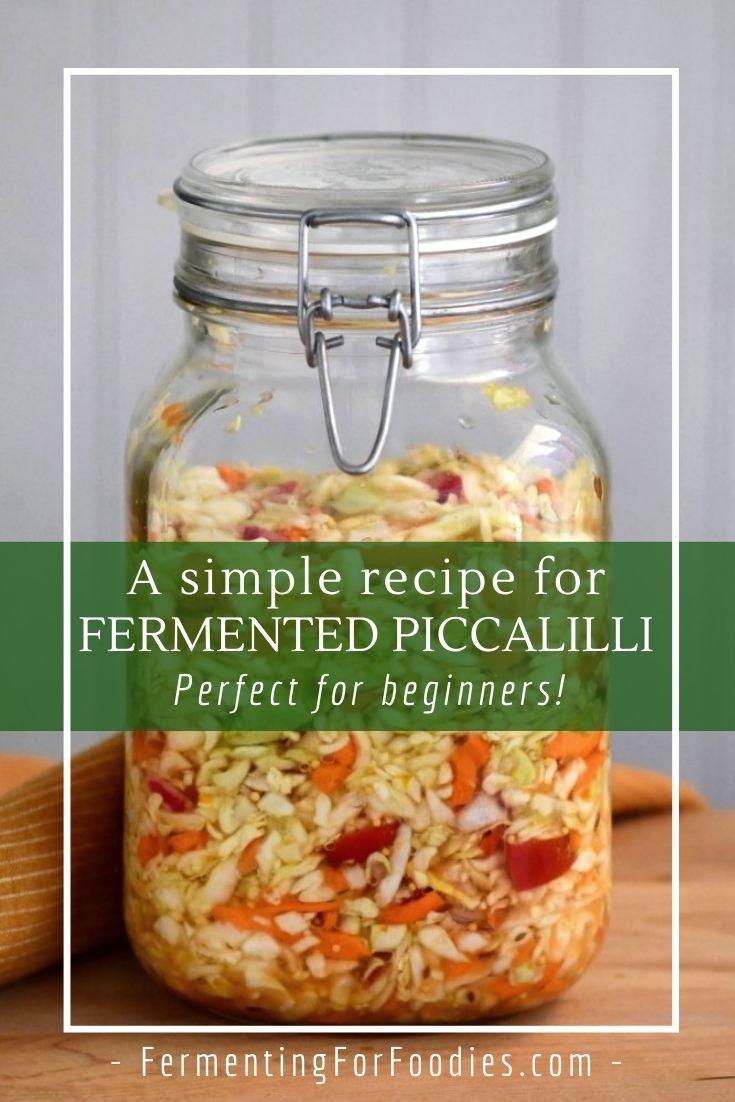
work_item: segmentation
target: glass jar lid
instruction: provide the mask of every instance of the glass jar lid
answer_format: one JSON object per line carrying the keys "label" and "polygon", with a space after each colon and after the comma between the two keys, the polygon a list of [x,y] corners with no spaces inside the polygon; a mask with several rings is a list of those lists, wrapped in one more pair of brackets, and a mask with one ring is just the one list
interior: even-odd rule
{"label": "glass jar lid", "polygon": [[[230,144],[201,152],[191,159],[174,185],[182,221],[190,233],[217,234],[222,241],[298,251],[298,223],[307,210],[363,210],[410,211],[416,220],[422,253],[482,248],[547,233],[553,226],[556,213],[552,165],[545,152],[513,142],[438,135],[371,133],[330,135]],[[407,245],[386,227],[342,224],[325,227],[312,244],[312,251],[405,253]]]}
{"label": "glass jar lid", "polygon": [[518,143],[474,138],[403,134],[343,134],[231,144],[195,154],[174,185],[175,201],[184,234],[174,282],[180,298],[190,303],[271,316],[297,316],[302,337],[308,288],[326,288],[352,301],[396,290],[414,300],[419,290],[424,320],[521,307],[549,299],[555,293],[557,275],[550,244],[557,211],[552,164],[544,152]]}

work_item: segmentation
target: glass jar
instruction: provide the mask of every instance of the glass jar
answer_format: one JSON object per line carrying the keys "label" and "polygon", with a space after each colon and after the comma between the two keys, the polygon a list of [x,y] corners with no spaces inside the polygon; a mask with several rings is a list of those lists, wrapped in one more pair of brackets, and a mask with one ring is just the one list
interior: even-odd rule
{"label": "glass jar", "polygon": [[[542,152],[512,143],[412,135],[345,135],[229,146],[193,157],[173,189],[183,233],[174,286],[187,325],[184,348],[137,413],[128,449],[130,539],[191,541],[600,540],[606,537],[606,478],[600,446],[558,370],[549,335],[557,275],[550,247],[557,208],[550,162]],[[609,881],[607,738],[605,732],[137,732],[127,742],[126,917],[132,944],[144,966],[174,990],[223,1015],[268,1021],[410,1023],[479,1020],[531,1008],[562,992],[584,971],[605,933]]]}

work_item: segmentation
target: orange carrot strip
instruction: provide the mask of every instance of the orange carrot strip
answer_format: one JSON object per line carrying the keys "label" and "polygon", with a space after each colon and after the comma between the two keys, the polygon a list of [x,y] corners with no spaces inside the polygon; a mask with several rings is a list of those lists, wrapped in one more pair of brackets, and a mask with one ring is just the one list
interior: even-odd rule
{"label": "orange carrot strip", "polygon": [[338,900],[319,902],[305,902],[292,895],[286,895],[276,903],[263,903],[254,905],[254,911],[262,915],[276,915],[289,912],[310,913],[323,913],[340,910],[342,903]]}
{"label": "orange carrot strip", "polygon": [[343,786],[356,757],[357,750],[351,737],[345,745],[314,768],[311,774],[312,783],[322,792],[330,794]]}
{"label": "orange carrot strip", "polygon": [[352,766],[356,757],[356,748],[351,737],[347,742],[331,755],[330,759],[341,764]]}
{"label": "orange carrot strip", "polygon": [[232,904],[228,905],[222,904],[214,907],[212,913],[212,918],[232,925],[239,930],[266,933],[275,939],[287,944],[291,944],[298,938],[294,935],[289,935],[284,931],[269,917],[259,915],[255,909],[246,905]]}
{"label": "orange carrot strip", "polygon": [[[277,903],[256,902],[252,904],[241,904],[235,903],[218,905],[212,913],[218,910],[223,921],[230,921],[237,925],[239,921],[250,923],[262,919],[269,920],[275,916],[289,912],[312,913],[321,913],[337,911],[341,908],[341,902],[336,900],[321,902],[304,902],[291,895],[286,895]],[[223,917],[226,910],[228,917]],[[248,925],[241,928],[252,928]],[[263,928],[262,924],[257,928]]]}
{"label": "orange carrot strip", "polygon": [[299,526],[294,526],[286,528],[279,529],[278,534],[285,540],[291,542],[295,542],[308,540],[310,534],[308,530]]}
{"label": "orange carrot strip", "polygon": [[454,780],[453,789],[449,802],[451,807],[460,807],[470,802],[474,797],[477,787],[479,770],[486,764],[490,756],[490,747],[486,740],[476,734],[470,734],[452,753],[449,759],[452,765],[454,773]]}
{"label": "orange carrot strip", "polygon": [[508,913],[508,906],[498,907],[491,910],[487,910],[485,916],[488,927],[495,932],[501,928]]}
{"label": "orange carrot strip", "polygon": [[262,836],[252,840],[245,848],[242,852],[239,858],[237,867],[239,872],[243,875],[247,875],[255,871],[257,864],[257,853],[263,841]]}
{"label": "orange carrot strip", "polygon": [[488,981],[493,994],[500,1000],[510,1000],[526,993],[534,989],[537,985],[528,983],[524,984],[514,984],[504,977],[500,976]]}
{"label": "orange carrot strip", "polygon": [[205,830],[187,831],[174,834],[169,836],[168,841],[169,847],[176,853],[183,854],[202,847],[206,845],[209,836]]}
{"label": "orange carrot strip", "polygon": [[167,849],[166,838],[155,834],[143,835],[139,840],[137,850],[137,855],[140,862],[144,867],[151,860],[157,856],[165,854]]}
{"label": "orange carrot strip", "polygon": [[471,960],[462,962],[450,960],[442,960],[441,965],[444,974],[447,979],[456,979],[463,978],[470,982],[484,978],[488,975],[490,967],[490,962],[486,960]]}
{"label": "orange carrot strip", "polygon": [[183,422],[186,417],[186,409],[183,402],[177,401],[165,406],[161,413],[161,418],[168,427],[174,428]]}
{"label": "orange carrot strip", "polygon": [[349,886],[347,879],[343,871],[338,868],[325,865],[322,869],[322,875],[327,885],[335,891],[340,892],[346,890]]}
{"label": "orange carrot strip", "polygon": [[313,931],[320,937],[320,950],[327,959],[338,960],[359,960],[371,956],[370,950],[365,940],[355,935],[348,934],[337,930],[322,930]]}
{"label": "orange carrot strip", "polygon": [[568,978],[559,975],[561,968],[561,961],[548,961],[545,967],[544,973],[541,981],[542,985],[539,990],[539,994],[545,998],[549,998],[559,994],[568,988],[570,982]]}
{"label": "orange carrot strip", "polygon": [[556,979],[557,974],[560,970],[561,966],[561,961],[547,961],[543,976],[543,984],[545,985]]}
{"label": "orange carrot strip", "polygon": [[325,794],[331,794],[342,787],[350,771],[339,763],[331,761],[323,761],[312,771],[311,780],[315,787]]}
{"label": "orange carrot strip", "polygon": [[543,494],[552,495],[555,489],[555,484],[553,479],[544,477],[537,480],[536,484],[539,494]]}
{"label": "orange carrot strip", "polygon": [[558,731],[549,742],[542,747],[543,756],[559,759],[582,757],[587,757],[597,749],[602,735],[602,731]]}
{"label": "orange carrot strip", "polygon": [[487,763],[490,757],[490,746],[486,739],[477,734],[470,734],[464,742],[463,747],[465,751],[471,756],[478,768],[483,768]]}
{"label": "orange carrot strip", "polygon": [[445,906],[444,897],[439,893],[432,890],[403,903],[389,904],[380,910],[377,921],[384,924],[410,924],[421,920],[433,911],[439,910]]}
{"label": "orange carrot strip", "polygon": [[250,474],[234,466],[227,464],[219,464],[216,468],[219,475],[231,491],[235,492],[244,488],[248,484]]}
{"label": "orange carrot strip", "polygon": [[546,984],[542,987],[538,989],[538,994],[544,999],[550,999],[564,992],[570,986],[570,982],[567,978],[561,977]]}
{"label": "orange carrot strip", "polygon": [[452,757],[452,765],[454,769],[454,780],[452,793],[448,802],[451,807],[456,808],[464,806],[470,802],[474,796],[477,783],[477,767],[473,760],[467,755],[458,755]]}
{"label": "orange carrot strip", "polygon": [[474,796],[477,785],[478,766],[471,754],[466,752],[463,746],[459,746],[450,756],[450,761],[454,772],[453,787],[451,795],[448,801],[451,807],[462,807],[471,801]]}
{"label": "orange carrot strip", "polygon": [[572,789],[572,795],[582,792],[594,779],[604,763],[606,755],[603,751],[595,750],[586,758],[586,766],[585,770]]}
{"label": "orange carrot strip", "polygon": [[165,744],[165,735],[159,731],[132,731],[133,741],[132,751],[134,764],[141,765],[153,758],[158,758]]}
{"label": "orange carrot strip", "polygon": [[211,912],[213,919],[231,924],[239,929],[267,931],[274,924],[268,921],[263,921],[253,907],[241,904],[217,904]]}

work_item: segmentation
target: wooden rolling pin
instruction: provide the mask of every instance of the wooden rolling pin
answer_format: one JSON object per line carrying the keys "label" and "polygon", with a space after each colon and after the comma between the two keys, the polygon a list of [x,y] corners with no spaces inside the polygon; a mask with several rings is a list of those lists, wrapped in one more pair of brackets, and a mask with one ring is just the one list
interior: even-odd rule
{"label": "wooden rolling pin", "polygon": [[[58,961],[62,955],[62,838],[62,767],[55,764],[0,798],[0,984],[7,983]],[[115,735],[73,758],[71,768],[71,948],[73,954],[120,940],[123,935],[121,899],[124,754],[122,735]],[[612,803],[615,816],[668,811],[671,805],[671,781],[666,776],[615,763],[612,770]],[[681,784],[681,809],[706,807],[706,801],[689,786]],[[26,776],[39,768],[26,765],[20,767]],[[1,759],[0,777],[9,775]]]}
{"label": "wooden rolling pin", "polygon": [[[39,970],[61,959],[63,910],[63,773],[61,765],[51,765],[32,779],[6,793],[0,801],[0,985]],[[122,735],[117,735],[73,757],[71,771],[72,826],[71,831],[71,948],[74,953],[118,940],[123,934],[121,907],[122,866],[121,846],[124,764]],[[4,759],[0,759],[0,775],[5,775]]]}

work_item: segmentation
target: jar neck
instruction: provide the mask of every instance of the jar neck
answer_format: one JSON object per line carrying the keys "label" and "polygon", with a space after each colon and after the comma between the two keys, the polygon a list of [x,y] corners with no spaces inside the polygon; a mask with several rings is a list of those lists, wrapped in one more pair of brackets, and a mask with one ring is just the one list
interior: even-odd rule
{"label": "jar neck", "polygon": [[[415,353],[411,374],[443,378],[473,377],[499,373],[506,375],[529,370],[545,357],[552,329],[554,302],[550,299],[531,306],[479,316],[433,319],[424,325]],[[228,370],[264,369],[278,375],[306,369],[306,356],[295,319],[284,317],[253,316],[240,312],[216,310],[179,301],[186,315],[187,340],[197,355]],[[356,322],[338,317],[324,327],[324,334],[345,336],[344,346],[330,355],[340,366],[359,370],[387,356],[387,351],[376,346],[376,336],[391,337],[393,330],[378,321],[367,323],[363,314]]]}
{"label": "jar neck", "polygon": [[[419,242],[417,247],[422,321],[426,323],[497,313],[505,314],[542,304],[555,296],[558,271],[553,258],[551,233],[529,230],[517,235],[511,234],[486,247],[437,252]],[[182,230],[181,249],[174,276],[177,295],[188,304],[259,316],[296,317],[299,255],[291,250],[279,252],[201,236],[189,227]],[[384,253],[324,252],[313,250],[309,255],[307,279],[309,302],[318,299],[321,289],[328,288],[332,294],[366,304],[370,296],[385,297],[398,290],[406,306],[410,301],[408,250]],[[362,325],[370,311],[359,310],[358,324]]]}

